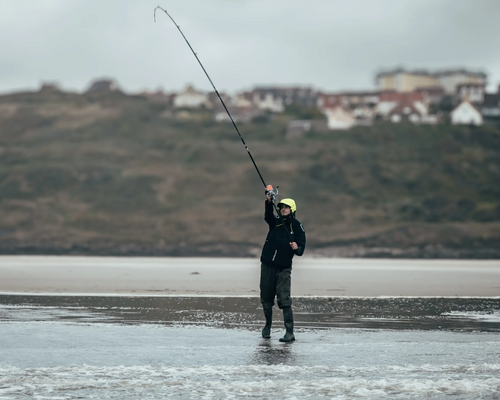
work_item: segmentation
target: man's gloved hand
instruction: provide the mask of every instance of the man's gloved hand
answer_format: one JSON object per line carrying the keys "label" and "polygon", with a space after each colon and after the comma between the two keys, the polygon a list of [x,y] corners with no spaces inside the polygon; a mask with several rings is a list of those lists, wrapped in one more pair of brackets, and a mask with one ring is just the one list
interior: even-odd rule
{"label": "man's gloved hand", "polygon": [[267,187],[266,185],[266,195],[267,201],[272,202],[274,202],[276,198],[277,191],[277,187],[276,190],[275,190],[272,185],[268,185]]}

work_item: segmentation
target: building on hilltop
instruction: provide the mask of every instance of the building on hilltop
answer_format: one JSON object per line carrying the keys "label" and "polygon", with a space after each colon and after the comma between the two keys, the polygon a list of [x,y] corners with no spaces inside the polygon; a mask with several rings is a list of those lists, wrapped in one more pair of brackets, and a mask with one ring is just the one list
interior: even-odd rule
{"label": "building on hilltop", "polygon": [[436,124],[439,119],[437,115],[431,115],[429,112],[429,94],[424,91],[417,91],[406,93],[391,91],[380,93],[380,100],[375,109],[375,113],[378,118],[390,121],[396,123],[403,121],[408,121],[417,124],[421,123],[430,124]]}
{"label": "building on hilltop", "polygon": [[375,79],[377,88],[382,91],[393,90],[400,92],[412,92],[425,87],[441,86],[444,90],[445,94],[452,95],[456,93],[457,86],[461,84],[487,84],[487,75],[482,72],[478,72],[461,69],[454,69],[432,72],[425,70],[407,70],[403,68],[398,68],[393,70],[388,70],[377,73]]}
{"label": "building on hilltop", "polygon": [[355,108],[359,106],[374,107],[379,101],[380,92],[376,91],[351,91],[349,92],[343,92],[331,94],[319,93],[317,96],[316,106],[321,109],[325,104],[333,102],[336,104],[340,104],[345,107],[351,108]]}
{"label": "building on hilltop", "polygon": [[[375,115],[382,119],[390,119],[392,111],[396,108],[401,108],[405,106],[413,108],[413,104],[418,102],[423,104],[424,100],[424,95],[420,92],[414,92],[404,93],[393,91],[386,91],[380,93],[379,97],[379,101],[374,110]],[[393,120],[398,118],[394,117]]]}
{"label": "building on hilltop", "polygon": [[423,122],[427,122],[426,118],[428,114],[427,109],[421,102],[401,101],[388,112],[387,117],[390,121],[394,123],[398,123],[403,121],[407,121],[411,122],[415,124]]}
{"label": "building on hilltop", "polygon": [[43,81],[41,84],[39,91],[41,93],[47,93],[62,92],[60,85],[57,81]]}
{"label": "building on hilltop", "polygon": [[[220,93],[221,98],[229,111],[234,122],[250,122],[255,118],[263,115],[265,111],[256,107],[253,103],[245,98],[245,93],[232,97],[225,93]],[[230,122],[229,116],[221,101],[215,92],[211,92],[209,95],[209,100],[214,112],[213,116],[216,122]]]}
{"label": "building on hilltop", "polygon": [[100,93],[113,92],[120,91],[120,89],[116,81],[112,79],[106,79],[97,79],[91,82],[88,89],[86,91],[87,94],[92,93]]}
{"label": "building on hilltop", "polygon": [[188,85],[184,91],[177,94],[174,99],[173,103],[175,108],[198,108],[203,106],[207,107],[211,107],[211,104],[209,102],[208,96],[206,93],[196,90],[192,85]]}
{"label": "building on hilltop", "polygon": [[486,86],[487,82],[487,75],[482,72],[476,72],[463,69],[457,69],[453,70],[446,70],[435,73],[438,84],[444,88],[446,94],[453,95],[457,92],[457,86],[463,84],[477,84]]}
{"label": "building on hilltop", "polygon": [[456,91],[455,95],[458,101],[457,102],[467,99],[472,103],[479,104],[483,103],[485,94],[486,88],[484,83],[461,83],[456,86]]}
{"label": "building on hilltop", "polygon": [[483,118],[481,112],[467,99],[462,101],[459,105],[452,110],[450,114],[450,120],[452,124],[457,125],[475,125],[479,126],[483,124]]}
{"label": "building on hilltop", "polygon": [[375,109],[379,101],[380,93],[371,91],[353,91],[351,92],[343,92],[332,94],[319,93],[317,99],[317,108],[328,118],[328,127],[331,129],[348,129],[354,125],[370,125],[375,117]]}
{"label": "building on hilltop", "polygon": [[327,123],[328,129],[333,130],[347,130],[351,128],[356,125],[356,119],[353,113],[349,110],[339,105],[338,105],[324,109],[324,113],[327,118]]}
{"label": "building on hilltop", "polygon": [[339,94],[320,94],[318,97],[318,107],[322,113],[327,117],[327,128],[331,130],[346,130],[356,125],[356,118],[352,110],[343,104]]}
{"label": "building on hilltop", "polygon": [[399,68],[394,70],[383,71],[376,74],[376,86],[381,91],[413,92],[420,87],[426,87],[439,85],[435,77],[430,72],[423,70],[419,70],[409,71],[402,68]]}
{"label": "building on hilltop", "polygon": [[237,94],[233,100],[235,106],[240,107],[253,107],[254,105],[252,99],[253,101],[252,93],[248,91],[244,92],[242,92]]}
{"label": "building on hilltop", "polygon": [[296,105],[307,107],[315,107],[317,102],[318,92],[310,87],[255,87],[250,93],[242,98],[246,98],[259,108],[273,112],[279,113],[284,111],[287,106]]}

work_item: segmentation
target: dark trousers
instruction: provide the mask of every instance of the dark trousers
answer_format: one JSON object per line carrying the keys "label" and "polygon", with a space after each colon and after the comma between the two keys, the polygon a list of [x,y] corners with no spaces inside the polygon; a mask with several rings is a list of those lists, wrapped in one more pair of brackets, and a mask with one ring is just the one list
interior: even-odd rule
{"label": "dark trousers", "polygon": [[260,290],[260,296],[262,305],[264,309],[273,307],[275,296],[277,299],[278,306],[281,310],[285,307],[289,307],[292,305],[291,292],[291,268],[283,269],[283,270],[261,263]]}

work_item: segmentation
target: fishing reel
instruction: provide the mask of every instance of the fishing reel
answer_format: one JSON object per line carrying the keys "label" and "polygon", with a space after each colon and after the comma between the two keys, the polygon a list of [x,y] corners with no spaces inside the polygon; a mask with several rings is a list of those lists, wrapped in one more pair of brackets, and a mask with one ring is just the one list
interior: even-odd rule
{"label": "fishing reel", "polygon": [[274,187],[271,185],[267,185],[266,188],[266,194],[270,196],[272,202],[274,203],[279,192],[278,190],[279,186]]}

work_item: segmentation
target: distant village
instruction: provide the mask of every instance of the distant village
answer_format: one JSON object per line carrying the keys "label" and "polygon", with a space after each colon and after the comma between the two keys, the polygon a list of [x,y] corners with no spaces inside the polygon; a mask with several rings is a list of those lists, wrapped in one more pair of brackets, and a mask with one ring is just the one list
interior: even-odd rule
{"label": "distant village", "polygon": [[[389,121],[393,123],[409,122],[415,124],[435,124],[444,123],[474,125],[500,121],[500,84],[496,93],[486,93],[487,77],[485,73],[459,69],[435,71],[394,69],[378,72],[375,77],[376,91],[348,91],[333,93],[328,93],[308,87],[256,87],[252,90],[239,93],[233,96],[220,93],[235,122],[248,122],[263,115],[284,113],[288,107],[293,106],[315,109],[324,115],[326,120],[326,130],[346,130],[359,125],[370,125],[378,121]],[[204,92],[189,85],[179,93],[165,93],[161,91],[140,93],[155,103],[164,103],[183,111],[188,118],[190,109],[205,108],[212,111],[214,120],[218,122],[228,122],[229,118],[215,92]],[[111,80],[96,80],[86,92],[95,92],[119,90],[118,84]],[[289,132],[305,132],[311,129],[313,121],[307,120],[290,121]]]}

